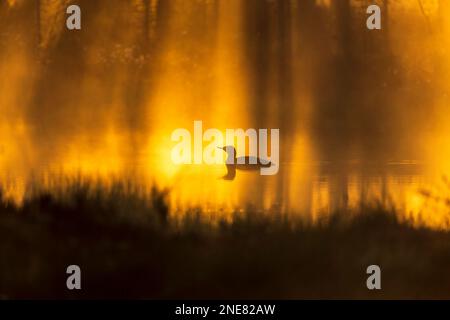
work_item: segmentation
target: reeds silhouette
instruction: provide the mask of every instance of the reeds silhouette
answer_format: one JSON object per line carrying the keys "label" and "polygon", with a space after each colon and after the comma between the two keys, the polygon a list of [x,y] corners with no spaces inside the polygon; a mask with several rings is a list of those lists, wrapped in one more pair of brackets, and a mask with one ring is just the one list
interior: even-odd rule
{"label": "reeds silhouette", "polygon": [[[348,209],[325,216],[314,223],[306,219],[254,212],[250,209],[235,214],[232,220],[207,221],[200,209],[191,209],[181,218],[170,217],[167,199],[171,194],[155,187],[148,190],[119,182],[108,186],[90,182],[74,182],[61,188],[50,191],[34,189],[20,206],[6,200],[0,205],[0,295],[2,299],[19,298],[48,298],[71,299],[110,298],[302,298],[450,298],[448,267],[450,263],[450,232],[411,226],[406,220],[400,222],[397,211],[377,205],[363,206],[352,211]],[[82,291],[70,291],[65,288],[66,267],[72,264],[80,265],[82,272]],[[369,291],[366,287],[366,267],[376,263],[382,268],[382,291]]]}

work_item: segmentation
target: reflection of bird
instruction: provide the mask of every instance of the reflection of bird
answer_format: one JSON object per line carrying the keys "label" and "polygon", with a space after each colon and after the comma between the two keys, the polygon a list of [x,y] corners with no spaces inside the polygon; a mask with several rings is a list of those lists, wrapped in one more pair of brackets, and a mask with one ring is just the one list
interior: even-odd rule
{"label": "reflection of bird", "polygon": [[250,171],[254,170],[258,170],[261,168],[266,168],[271,167],[272,163],[268,160],[263,160],[257,157],[245,156],[240,157],[236,157],[236,149],[232,146],[226,146],[218,149],[224,150],[227,154],[226,166],[227,168],[227,174],[221,178],[225,180],[234,180],[236,174],[236,170]]}

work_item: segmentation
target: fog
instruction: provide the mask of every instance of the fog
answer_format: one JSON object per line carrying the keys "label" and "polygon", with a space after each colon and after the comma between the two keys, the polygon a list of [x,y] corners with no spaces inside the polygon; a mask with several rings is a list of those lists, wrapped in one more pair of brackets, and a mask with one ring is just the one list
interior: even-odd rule
{"label": "fog", "polygon": [[[382,9],[382,30],[369,31],[366,27],[366,7],[375,1],[326,0],[167,0],[78,0],[82,13],[82,31],[70,31],[65,28],[65,8],[72,1],[52,0],[1,0],[0,7],[0,174],[7,195],[19,201],[24,196],[29,181],[37,177],[45,182],[57,175],[77,175],[107,179],[134,179],[140,183],[170,187],[173,212],[192,206],[228,211],[250,205],[266,210],[278,208],[288,212],[303,212],[314,216],[341,206],[353,206],[366,201],[392,202],[410,212],[419,210],[421,201],[416,193],[421,185],[433,185],[447,172],[450,155],[448,104],[450,22],[444,18],[450,14],[450,5],[440,0],[392,0],[376,1]],[[192,130],[194,120],[201,120],[208,128],[280,128],[280,172],[275,176],[268,177],[244,173],[231,182],[220,180],[226,166],[177,166],[170,161],[171,132],[179,127]]]}

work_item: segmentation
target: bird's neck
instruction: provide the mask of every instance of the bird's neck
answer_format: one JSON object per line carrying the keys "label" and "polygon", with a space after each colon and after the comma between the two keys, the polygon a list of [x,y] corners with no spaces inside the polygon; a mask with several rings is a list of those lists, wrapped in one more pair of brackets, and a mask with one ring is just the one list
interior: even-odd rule
{"label": "bird's neck", "polygon": [[236,154],[234,153],[235,154],[228,153],[227,160],[226,159],[226,164],[236,164]]}

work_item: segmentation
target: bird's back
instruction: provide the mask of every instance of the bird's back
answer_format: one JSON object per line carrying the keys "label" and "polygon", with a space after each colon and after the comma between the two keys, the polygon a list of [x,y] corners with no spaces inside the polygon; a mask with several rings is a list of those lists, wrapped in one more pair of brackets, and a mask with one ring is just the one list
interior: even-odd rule
{"label": "bird's back", "polygon": [[236,169],[241,170],[258,170],[261,168],[267,168],[271,166],[271,162],[270,161],[267,163],[263,163],[260,158],[247,156],[243,156],[245,157],[238,157],[237,160],[236,165]]}

